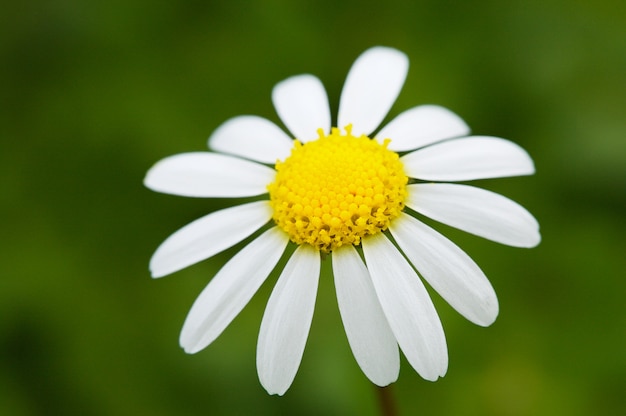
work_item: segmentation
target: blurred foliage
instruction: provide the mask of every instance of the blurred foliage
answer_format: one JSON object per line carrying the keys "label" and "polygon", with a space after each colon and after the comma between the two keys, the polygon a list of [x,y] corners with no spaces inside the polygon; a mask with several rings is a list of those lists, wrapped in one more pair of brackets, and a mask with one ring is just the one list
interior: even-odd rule
{"label": "blurred foliage", "polygon": [[310,71],[324,80],[334,111],[346,72],[358,54],[377,43],[400,48],[412,59],[407,83],[390,116],[416,104],[437,103],[456,111],[480,134],[510,138],[527,149],[537,164],[537,176],[479,182],[520,202],[540,220],[544,242],[534,250],[512,249],[438,225],[482,266],[498,292],[502,313],[489,329],[474,327],[433,294],[446,331],[450,354],[449,375],[434,384],[421,379],[405,361],[394,392],[402,414],[457,415],[622,415],[626,408],[625,220],[626,196],[626,17],[618,1],[389,1],[211,1],[149,2],[144,0],[80,1],[4,2],[0,16],[0,217],[2,233],[0,272],[0,415],[191,415],[284,414],[317,415],[377,415],[376,395],[351,356],[341,324],[327,263],[324,267],[313,325],[301,368],[292,387],[283,398],[268,396],[258,382],[255,367],[255,345],[262,313],[276,276],[272,277],[218,340],[201,353],[188,357],[177,345],[178,332],[194,298],[236,248],[156,282],[149,277],[146,264],[157,245],[180,225],[233,202],[187,199],[153,193],[141,186],[144,173],[154,162],[170,154],[205,149],[205,138],[225,119],[240,114],[256,114],[278,121],[270,102],[271,86],[288,76]]}

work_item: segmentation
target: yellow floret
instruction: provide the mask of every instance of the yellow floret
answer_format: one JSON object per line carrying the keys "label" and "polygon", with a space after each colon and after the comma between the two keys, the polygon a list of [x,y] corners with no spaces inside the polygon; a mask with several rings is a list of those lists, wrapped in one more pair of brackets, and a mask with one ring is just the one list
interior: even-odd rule
{"label": "yellow floret", "polygon": [[403,209],[407,194],[406,187],[408,181],[397,153],[387,149],[388,140],[382,145],[366,136],[354,137],[349,126],[343,136],[337,128],[333,128],[330,135],[325,135],[322,130],[318,131],[320,139],[303,144],[296,140],[290,156],[276,164],[276,179],[268,187],[274,222],[285,231],[295,244],[308,244],[324,252],[329,252],[345,244],[358,245],[364,237],[386,230],[391,220],[397,217]]}

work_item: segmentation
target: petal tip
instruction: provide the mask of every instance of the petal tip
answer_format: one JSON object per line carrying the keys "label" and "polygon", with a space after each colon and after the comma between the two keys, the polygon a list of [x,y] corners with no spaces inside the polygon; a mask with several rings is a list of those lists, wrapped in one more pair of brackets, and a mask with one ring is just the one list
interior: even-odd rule
{"label": "petal tip", "polygon": [[499,312],[498,313],[497,307],[495,312],[491,312],[486,314],[479,319],[474,320],[473,323],[474,323],[479,326],[484,327],[488,327],[492,325],[496,320]]}
{"label": "petal tip", "polygon": [[181,332],[179,339],[179,344],[185,353],[190,354],[194,354],[202,350],[205,346],[199,344],[195,338],[188,332],[189,330],[183,324],[183,329]]}
{"label": "petal tip", "polygon": [[487,327],[493,324],[497,318],[499,314],[499,303],[495,292],[492,288],[489,293],[485,293],[482,297],[482,301],[477,306],[475,315],[473,319],[470,319],[470,321],[479,326],[483,327]]}
{"label": "petal tip", "polygon": [[159,162],[158,162],[152,166],[147,172],[143,180],[143,185],[147,188],[153,191],[158,192],[159,192],[159,188],[156,184],[155,176],[156,168],[159,166]]}
{"label": "petal tip", "polygon": [[536,235],[535,233],[529,240],[526,246],[524,247],[528,248],[532,248],[536,247],[540,244],[542,239],[541,235],[537,229]]}
{"label": "petal tip", "polygon": [[378,54],[381,55],[393,56],[395,58],[405,62],[408,67],[409,60],[408,56],[403,52],[395,48],[387,46],[378,45],[370,48],[364,51],[361,56]]}
{"label": "petal tip", "polygon": [[200,350],[198,349],[197,349],[189,347],[182,347],[185,353],[191,355],[196,353]]}
{"label": "petal tip", "polygon": [[379,387],[386,387],[390,385],[398,380],[399,373],[399,369],[394,376],[384,378],[382,377],[375,379],[368,377],[372,383]]}
{"label": "petal tip", "polygon": [[267,392],[268,394],[273,395],[282,396],[286,393],[286,389],[275,389],[266,387],[263,383],[261,383]]}
{"label": "petal tip", "polygon": [[542,238],[539,229],[539,224],[533,216],[532,218],[535,228],[531,230],[529,229],[524,236],[524,238],[520,240],[517,244],[508,244],[508,245],[521,248],[527,248],[529,249],[537,247],[541,242]]}
{"label": "petal tip", "polygon": [[160,273],[155,271],[151,271],[151,278],[156,279],[158,279],[167,275],[166,273]]}
{"label": "petal tip", "polygon": [[158,249],[157,250],[150,260],[149,265],[149,270],[152,278],[155,279],[163,277],[173,273],[179,269],[174,270],[170,267],[167,267],[162,260],[162,256],[159,255],[160,253]]}

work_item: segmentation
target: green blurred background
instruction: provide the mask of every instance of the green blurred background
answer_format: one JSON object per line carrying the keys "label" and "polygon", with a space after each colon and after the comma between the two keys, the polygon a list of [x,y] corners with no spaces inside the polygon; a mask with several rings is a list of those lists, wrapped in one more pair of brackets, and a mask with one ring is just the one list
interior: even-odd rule
{"label": "green blurred background", "polygon": [[273,276],[216,342],[197,355],[187,355],[178,347],[178,334],[190,305],[215,272],[238,247],[166,278],[152,281],[146,268],[152,252],[166,236],[197,217],[237,201],[189,199],[153,193],[142,187],[143,175],[153,163],[171,154],[205,149],[206,138],[224,119],[241,114],[257,114],[278,122],[269,98],[273,84],[289,76],[309,71],[324,80],[335,113],[343,80],[354,59],[368,47],[381,44],[402,49],[412,60],[408,80],[389,117],[417,104],[437,103],[460,114],[476,133],[510,138],[530,151],[538,167],[536,176],[478,182],[480,186],[500,192],[526,206],[541,222],[543,242],[533,251],[506,247],[442,226],[436,227],[465,249],[487,273],[499,296],[502,312],[494,325],[486,329],[471,325],[434,294],[451,353],[448,375],[436,383],[424,382],[405,361],[393,392],[403,415],[622,415],[626,408],[626,315],[624,305],[626,265],[626,14],[618,1],[517,0],[506,2],[398,1],[382,2],[332,1],[94,1],[62,0],[2,3],[0,15],[0,224],[0,414],[5,415],[323,415],[375,415],[378,410],[375,392],[354,361],[341,326],[328,264],[324,265],[314,321],[300,370],[291,389],[281,398],[267,395],[257,380],[254,348],[263,309],[277,275]]}

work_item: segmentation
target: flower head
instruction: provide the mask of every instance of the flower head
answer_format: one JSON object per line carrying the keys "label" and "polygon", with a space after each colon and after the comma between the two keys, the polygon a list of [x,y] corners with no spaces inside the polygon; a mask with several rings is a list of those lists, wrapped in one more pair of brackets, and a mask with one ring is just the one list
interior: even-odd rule
{"label": "flower head", "polygon": [[375,47],[364,52],[351,67],[341,95],[336,127],[332,127],[327,95],[321,82],[312,75],[295,76],[276,85],[272,97],[277,113],[294,138],[267,119],[255,116],[239,116],[225,122],[210,136],[209,145],[215,152],[184,153],[163,159],[149,170],[144,184],[155,191],[193,197],[249,197],[263,195],[260,200],[214,212],[187,225],[165,240],[153,255],[150,265],[153,277],[161,277],[208,258],[240,242],[264,227],[268,228],[230,259],[207,285],[190,310],[180,336],[180,345],[190,354],[209,346],[241,311],[278,263],[290,241],[297,246],[281,273],[271,295],[263,317],[257,347],[257,368],[261,383],[270,393],[283,394],[292,383],[301,360],[312,319],[322,256],[330,254],[340,312],[351,349],[361,369],[372,382],[382,387],[398,379],[400,348],[413,368],[424,378],[433,381],[446,374],[448,362],[446,342],[442,326],[421,277],[455,309],[474,324],[489,326],[499,314],[496,294],[482,271],[460,248],[417,218],[421,215],[502,244],[532,248],[540,242],[539,224],[523,207],[505,197],[475,187],[447,182],[533,174],[534,166],[526,151],[511,142],[497,137],[469,136],[469,127],[451,111],[435,105],[423,105],[406,110],[373,135],[397,98],[409,68],[405,54],[391,48]]}

